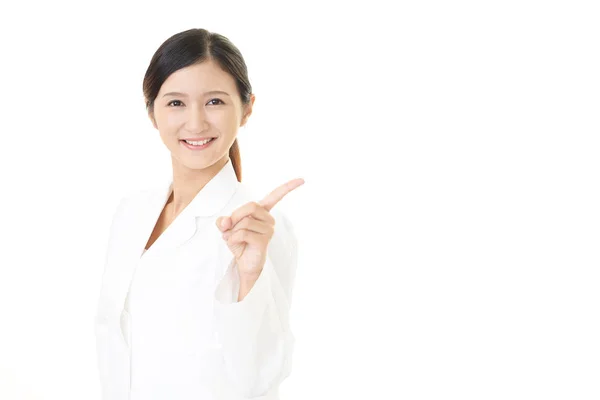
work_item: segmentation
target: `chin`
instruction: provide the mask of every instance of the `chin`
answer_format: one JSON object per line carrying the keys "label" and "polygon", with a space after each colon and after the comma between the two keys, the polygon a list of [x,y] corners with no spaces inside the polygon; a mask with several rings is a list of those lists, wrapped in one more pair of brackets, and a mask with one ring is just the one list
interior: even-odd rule
{"label": "chin", "polygon": [[208,168],[214,164],[217,160],[215,159],[211,159],[207,160],[192,160],[194,161],[186,160],[186,161],[181,164],[188,169],[195,170],[200,170]]}
{"label": "chin", "polygon": [[192,157],[187,156],[179,157],[178,160],[179,164],[183,166],[188,169],[195,170],[200,170],[208,168],[218,163],[225,156],[219,156],[212,155],[208,156]]}

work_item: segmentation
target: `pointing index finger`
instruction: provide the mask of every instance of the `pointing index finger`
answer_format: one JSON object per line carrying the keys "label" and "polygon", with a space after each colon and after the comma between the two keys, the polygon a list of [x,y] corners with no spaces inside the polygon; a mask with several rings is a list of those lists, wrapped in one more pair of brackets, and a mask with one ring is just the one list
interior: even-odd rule
{"label": "pointing index finger", "polygon": [[293,190],[305,183],[304,178],[296,178],[278,187],[270,193],[262,200],[259,203],[269,211],[286,195]]}

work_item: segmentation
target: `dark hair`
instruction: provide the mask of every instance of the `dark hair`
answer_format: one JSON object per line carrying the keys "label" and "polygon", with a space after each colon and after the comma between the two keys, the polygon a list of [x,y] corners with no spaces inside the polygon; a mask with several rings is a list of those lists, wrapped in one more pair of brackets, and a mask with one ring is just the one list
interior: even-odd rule
{"label": "dark hair", "polygon": [[[252,91],[245,62],[238,48],[229,41],[225,36],[202,29],[190,29],[171,36],[158,48],[151,60],[144,77],[143,84],[143,91],[146,103],[146,108],[149,113],[153,114],[155,100],[162,85],[169,76],[176,71],[191,65],[210,60],[214,61],[234,78],[243,105],[249,104]],[[228,152],[238,180],[242,182],[242,175],[241,160],[237,138]]]}

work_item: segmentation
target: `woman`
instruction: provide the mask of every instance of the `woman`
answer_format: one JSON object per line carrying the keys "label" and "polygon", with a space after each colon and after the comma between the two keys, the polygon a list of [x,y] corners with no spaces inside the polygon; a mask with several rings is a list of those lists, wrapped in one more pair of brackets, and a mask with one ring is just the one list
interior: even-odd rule
{"label": "woman", "polygon": [[278,399],[278,385],[289,375],[294,338],[290,331],[288,316],[297,259],[297,243],[290,220],[272,207],[290,191],[303,184],[303,179],[295,179],[283,185],[258,202],[241,180],[240,156],[236,138],[238,128],[247,122],[255,99],[248,79],[246,65],[238,49],[226,37],[200,29],[192,29],[177,34],[165,41],[154,54],[144,78],[143,87],[149,117],[172,156],[172,178],[164,187],[132,194],[121,201],[113,217],[96,320],[96,333],[100,378],[104,400]]}

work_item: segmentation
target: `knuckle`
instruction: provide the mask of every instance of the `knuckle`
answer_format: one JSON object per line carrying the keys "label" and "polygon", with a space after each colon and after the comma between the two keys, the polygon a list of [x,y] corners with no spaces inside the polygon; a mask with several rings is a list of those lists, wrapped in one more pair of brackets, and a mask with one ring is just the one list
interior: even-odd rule
{"label": "knuckle", "polygon": [[240,227],[239,226],[240,230],[244,229],[248,229],[250,228],[250,224],[251,222],[249,218],[245,218],[239,223]]}

